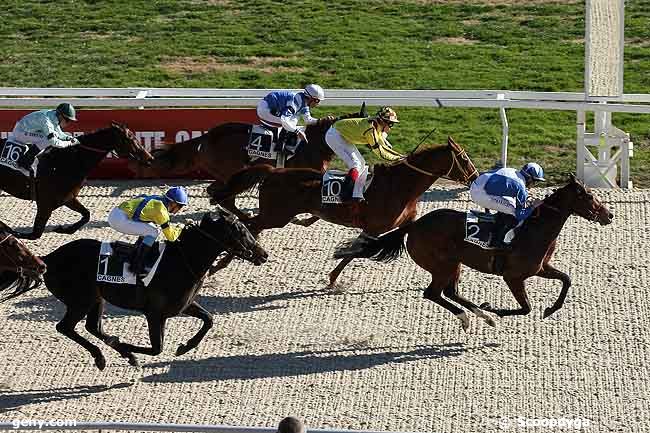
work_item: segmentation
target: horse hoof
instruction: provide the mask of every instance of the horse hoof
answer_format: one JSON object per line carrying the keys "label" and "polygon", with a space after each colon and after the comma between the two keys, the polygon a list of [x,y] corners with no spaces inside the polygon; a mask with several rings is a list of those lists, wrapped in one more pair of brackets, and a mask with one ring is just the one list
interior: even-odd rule
{"label": "horse hoof", "polygon": [[492,327],[496,327],[496,323],[493,319],[488,317],[489,318],[484,319],[487,324]]}
{"label": "horse hoof", "polygon": [[175,355],[177,356],[181,356],[190,351],[190,348],[187,346],[183,344],[181,344],[177,349]]}
{"label": "horse hoof", "polygon": [[115,336],[109,336],[105,341],[105,342],[109,347],[114,348],[120,343],[119,338]]}
{"label": "horse hoof", "polygon": [[481,309],[487,311],[492,311],[493,309],[490,303],[486,302],[484,302],[478,307]]}
{"label": "horse hoof", "polygon": [[550,307],[549,307],[544,310],[543,319],[544,317],[544,319],[548,317],[553,314],[556,310]]}
{"label": "horse hoof", "polygon": [[101,356],[96,357],[95,359],[95,363],[97,367],[100,371],[103,371],[105,369],[106,365],[106,361],[104,357],[100,355]]}
{"label": "horse hoof", "polygon": [[468,316],[464,312],[459,314],[456,317],[461,321],[461,325],[464,332],[467,332],[469,328],[470,322]]}
{"label": "horse hoof", "polygon": [[139,367],[139,363],[137,359],[133,354],[129,354],[127,357],[128,359],[128,363],[133,366],[135,367]]}

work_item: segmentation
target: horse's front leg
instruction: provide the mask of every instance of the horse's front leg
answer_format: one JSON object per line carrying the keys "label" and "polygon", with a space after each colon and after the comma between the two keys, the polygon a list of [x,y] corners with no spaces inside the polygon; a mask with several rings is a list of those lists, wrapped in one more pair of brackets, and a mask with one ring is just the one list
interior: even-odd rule
{"label": "horse's front leg", "polygon": [[320,219],[318,216],[313,216],[302,219],[297,217],[295,217],[289,222],[296,225],[304,226],[302,227],[308,227],[310,226]]}
{"label": "horse's front leg", "polygon": [[68,208],[78,213],[82,216],[80,220],[73,224],[69,225],[65,225],[57,226],[53,231],[57,233],[68,234],[73,234],[83,226],[89,222],[90,218],[90,212],[75,196],[73,199],[63,204]]}
{"label": "horse's front leg", "polygon": [[52,213],[53,209],[49,207],[47,208],[39,206],[37,208],[37,213],[35,218],[33,228],[31,233],[23,232],[14,232],[14,235],[18,238],[32,240],[38,239],[41,237],[45,230],[46,225]]}
{"label": "horse's front leg", "polygon": [[524,279],[520,278],[514,279],[504,279],[516,300],[520,304],[520,309],[499,309],[491,307],[488,303],[481,304],[480,308],[486,311],[494,313],[501,317],[513,315],[525,315],[530,313],[531,309],[525,288]]}
{"label": "horse's front leg", "polygon": [[213,322],[212,315],[195,301],[194,300],[182,313],[189,316],[197,318],[203,321],[203,325],[197,333],[184,344],[181,344],[176,351],[176,355],[180,356],[197,347],[207,333],[213,326]]}
{"label": "horse's front leg", "polygon": [[118,343],[113,346],[123,357],[130,358],[133,353],[140,353],[152,356],[161,354],[164,341],[165,324],[167,319],[159,314],[148,313],[146,315],[149,331],[151,347],[145,347],[124,343]]}
{"label": "horse's front leg", "polygon": [[556,269],[548,263],[546,263],[540,272],[536,276],[544,278],[560,280],[562,283],[562,288],[558,298],[552,306],[545,309],[543,316],[543,318],[547,318],[562,307],[565,301],[569,289],[571,285],[570,277],[566,274]]}

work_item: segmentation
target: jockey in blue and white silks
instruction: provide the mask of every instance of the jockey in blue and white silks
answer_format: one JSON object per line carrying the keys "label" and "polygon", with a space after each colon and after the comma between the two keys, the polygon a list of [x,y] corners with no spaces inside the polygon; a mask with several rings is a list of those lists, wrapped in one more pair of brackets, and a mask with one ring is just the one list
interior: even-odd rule
{"label": "jockey in blue and white silks", "polygon": [[[504,214],[514,216],[518,227],[534,210],[536,206],[527,206],[528,193],[527,188],[537,181],[544,181],[544,173],[542,168],[539,164],[532,162],[523,166],[521,170],[510,168],[501,168],[483,173],[473,182],[470,188],[470,195],[473,201],[484,208],[495,210]],[[510,236],[506,235],[505,243],[510,242],[516,233],[512,232]]]}
{"label": "jockey in blue and white silks", "polygon": [[306,141],[306,137],[303,132],[299,129],[297,124],[301,117],[306,125],[312,125],[317,123],[318,119],[312,117],[310,109],[316,107],[324,98],[324,92],[322,88],[315,84],[309,84],[301,92],[281,91],[271,92],[260,101],[257,107],[257,114],[260,120],[264,124],[277,128],[281,127],[285,131],[299,134],[302,139]]}

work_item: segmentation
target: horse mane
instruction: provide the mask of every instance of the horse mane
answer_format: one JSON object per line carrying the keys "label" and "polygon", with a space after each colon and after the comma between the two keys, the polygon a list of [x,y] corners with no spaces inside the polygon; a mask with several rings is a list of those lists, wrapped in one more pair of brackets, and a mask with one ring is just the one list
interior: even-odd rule
{"label": "horse mane", "polygon": [[[375,175],[382,173],[387,171],[388,172],[404,165],[405,164],[400,163],[405,159],[402,159],[395,161],[378,163],[374,165],[374,171]],[[405,157],[417,157],[423,154],[427,153],[427,154],[446,149],[448,145],[442,144],[431,144],[433,145],[428,145],[418,150],[414,154],[409,154]],[[410,162],[414,161],[411,158]]]}

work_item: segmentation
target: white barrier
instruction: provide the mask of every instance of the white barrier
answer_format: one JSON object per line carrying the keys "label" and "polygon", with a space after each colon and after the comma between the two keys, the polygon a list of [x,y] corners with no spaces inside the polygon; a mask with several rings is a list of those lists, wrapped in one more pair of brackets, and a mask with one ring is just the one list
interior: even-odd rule
{"label": "white barrier", "polygon": [[[611,113],[627,113],[650,114],[650,105],[641,105],[650,102],[650,94],[624,94],[617,98],[617,102],[593,101],[583,93],[571,92],[539,92],[496,90],[379,90],[327,89],[327,97],[321,105],[332,106],[358,106],[364,102],[373,106],[387,105],[440,108],[449,107],[478,108],[499,108],[502,127],[501,163],[507,166],[507,151],[509,131],[506,109],[513,108],[576,111],[577,139],[577,176],[585,181],[585,165],[604,166],[602,183],[612,187],[617,185],[604,176],[620,163],[620,187],[630,188],[629,159],[632,155],[633,145],[626,134],[611,125]],[[49,107],[65,101],[77,106],[90,108],[111,107],[141,108],[148,107],[254,107],[264,95],[275,89],[121,88],[0,88],[0,107],[23,108],[30,107],[34,108]],[[586,133],[585,112],[596,112],[595,133]],[[598,146],[598,155],[594,156],[587,146]],[[619,149],[611,156],[611,149]]]}
{"label": "white barrier", "polygon": [[[249,427],[216,425],[186,424],[163,424],[151,423],[99,422],[75,422],[74,425],[65,425],[61,426],[45,424],[21,425],[16,428],[15,423],[5,422],[0,422],[0,431],[19,431],[42,430],[89,431],[142,431],[165,432],[191,432],[214,433],[276,433],[278,428]],[[323,429],[307,429],[307,433],[392,433],[390,432],[349,430]]]}

